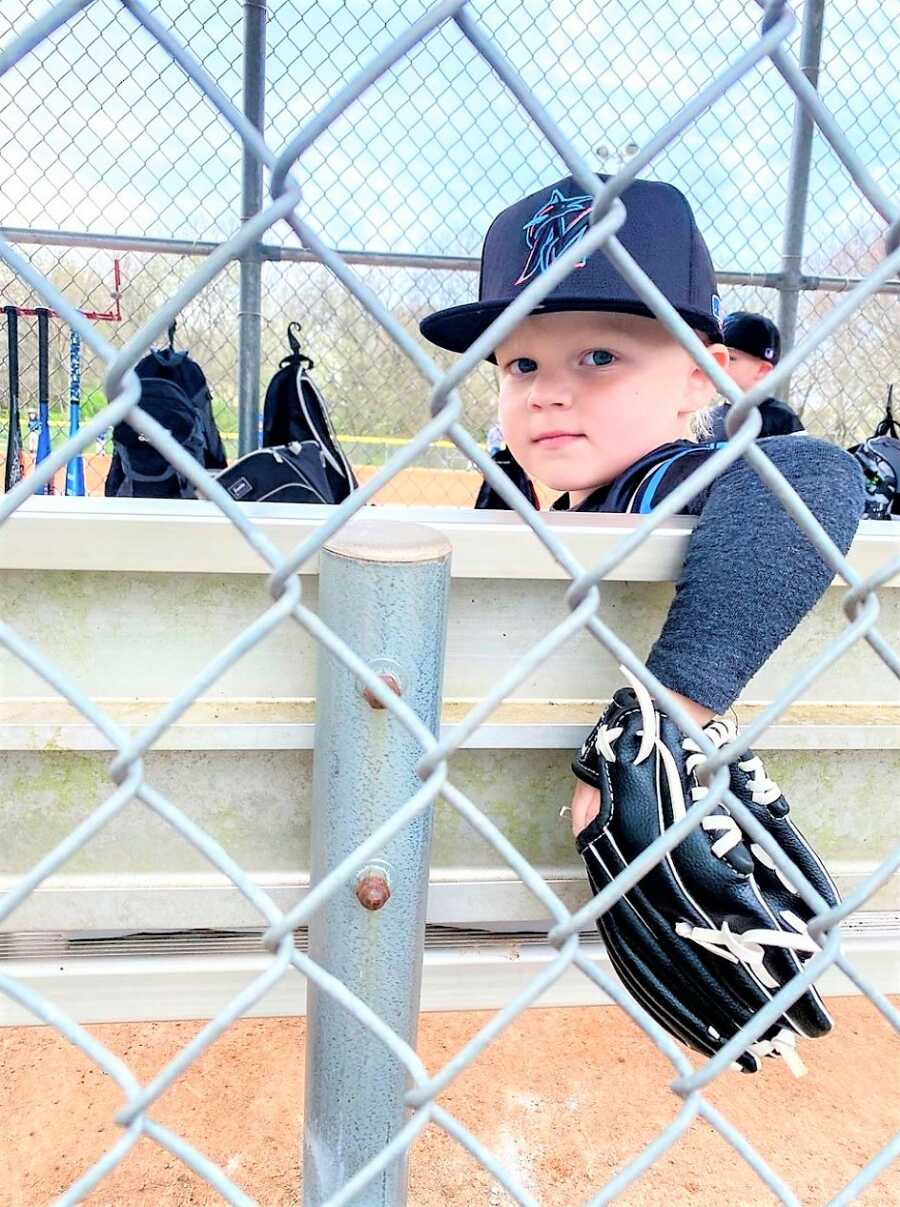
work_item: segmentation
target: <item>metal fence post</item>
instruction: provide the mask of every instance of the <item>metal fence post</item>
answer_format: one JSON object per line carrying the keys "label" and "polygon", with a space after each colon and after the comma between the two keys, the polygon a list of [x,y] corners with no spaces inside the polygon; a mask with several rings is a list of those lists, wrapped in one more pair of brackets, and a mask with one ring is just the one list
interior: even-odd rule
{"label": "metal fence post", "polygon": [[[260,245],[256,244],[248,248],[240,257],[240,287],[238,345],[238,451],[241,456],[258,446],[261,343],[261,284],[262,262]],[[266,0],[244,0],[243,109],[252,124],[262,131],[264,124],[266,57],[266,25],[268,13]],[[258,212],[262,204],[263,186],[262,163],[246,145],[243,150],[242,173],[242,224]]]}
{"label": "metal fence post", "polygon": [[[438,726],[449,591],[450,547],[444,536],[424,526],[358,520],[330,539],[320,558],[320,614],[324,623],[372,666],[435,734]],[[420,990],[431,835],[430,808],[405,827],[377,856],[358,868],[356,878],[312,916],[309,926],[309,954],[363,1000],[408,1043],[415,1045]],[[316,883],[422,786],[414,770],[421,746],[391,714],[370,697],[346,666],[320,651],[313,781],[311,879]],[[378,1040],[330,996],[310,983],[308,1000],[303,1182],[305,1207],[319,1207],[388,1142],[408,1118],[402,1099],[407,1086],[405,1071]],[[352,1201],[357,1206],[401,1207],[407,1200],[406,1158],[394,1162]]]}
{"label": "metal fence post", "polygon": [[[805,232],[814,123],[799,100],[796,100],[788,184],[788,196],[783,243],[778,323],[781,334],[783,351],[788,351],[795,342]],[[814,88],[818,88],[823,33],[825,0],[807,0],[804,7],[799,66]],[[783,385],[781,393],[787,400],[790,390],[790,378]]]}

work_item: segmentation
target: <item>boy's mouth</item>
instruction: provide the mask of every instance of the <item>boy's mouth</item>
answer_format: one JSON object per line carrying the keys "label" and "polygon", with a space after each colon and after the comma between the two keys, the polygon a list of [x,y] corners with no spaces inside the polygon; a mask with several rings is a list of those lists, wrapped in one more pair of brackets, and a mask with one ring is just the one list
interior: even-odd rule
{"label": "boy's mouth", "polygon": [[583,434],[561,431],[551,431],[535,437],[533,442],[539,445],[543,448],[557,448],[562,447],[576,440],[583,438]]}

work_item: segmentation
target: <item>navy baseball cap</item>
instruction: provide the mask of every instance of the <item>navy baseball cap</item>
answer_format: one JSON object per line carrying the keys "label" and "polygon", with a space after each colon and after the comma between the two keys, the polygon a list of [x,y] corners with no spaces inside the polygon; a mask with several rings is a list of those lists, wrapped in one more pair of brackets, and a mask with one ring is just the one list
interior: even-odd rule
{"label": "navy baseball cap", "polygon": [[729,347],[773,364],[777,364],[781,354],[781,342],[779,330],[774,322],[762,314],[747,312],[735,312],[727,316],[723,324],[723,343]]}
{"label": "navy baseball cap", "polygon": [[[569,176],[504,209],[492,222],[483,244],[478,301],[438,311],[420,322],[421,333],[434,344],[454,352],[464,352],[538,274],[587,233],[593,199]],[[628,214],[616,237],[688,324],[716,341],[722,338],[718,289],[710,256],[685,195],[668,183],[636,179],[620,195]],[[572,310],[593,310],[655,317],[600,249],[576,266],[532,313]]]}

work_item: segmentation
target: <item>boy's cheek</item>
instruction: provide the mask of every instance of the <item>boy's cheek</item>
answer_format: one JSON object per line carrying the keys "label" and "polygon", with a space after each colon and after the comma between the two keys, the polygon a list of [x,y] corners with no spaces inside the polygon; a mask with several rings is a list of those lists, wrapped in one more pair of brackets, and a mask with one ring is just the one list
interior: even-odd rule
{"label": "boy's cheek", "polygon": [[533,472],[537,459],[535,447],[528,436],[524,426],[514,415],[505,414],[501,408],[499,415],[501,427],[506,445],[515,458],[526,471]]}
{"label": "boy's cheek", "polygon": [[524,418],[521,407],[517,407],[501,393],[498,402],[498,418],[507,446],[518,457],[517,451],[512,444],[522,445],[525,441]]}

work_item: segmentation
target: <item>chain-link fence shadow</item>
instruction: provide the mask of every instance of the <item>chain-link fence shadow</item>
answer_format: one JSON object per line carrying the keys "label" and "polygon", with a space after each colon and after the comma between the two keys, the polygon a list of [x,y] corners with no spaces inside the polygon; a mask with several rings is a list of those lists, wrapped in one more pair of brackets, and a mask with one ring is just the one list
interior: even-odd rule
{"label": "chain-link fence shadow", "polygon": [[[10,976],[0,975],[1,990],[79,1047],[122,1088],[121,1137],[60,1200],[74,1203],[103,1181],[142,1136],[165,1146],[233,1204],[250,1201],[228,1175],[153,1118],[156,1100],[222,1032],[284,977],[300,973],[383,1044],[409,1075],[408,1121],[364,1168],[352,1172],[327,1202],[344,1204],[406,1151],[429,1121],[448,1131],[523,1205],[535,1201],[509,1170],[437,1101],[443,1089],[510,1023],[570,967],[577,967],[626,1012],[672,1064],[672,1091],[682,1102],[674,1121],[595,1194],[591,1204],[607,1203],[664,1154],[699,1116],[717,1130],[782,1203],[796,1203],[788,1182],[709,1101],[703,1090],[831,965],[841,969],[894,1026],[897,1012],[851,963],[841,947],[839,922],[863,904],[897,867],[897,856],[881,865],[843,904],[830,910],[775,841],[730,789],[727,768],[741,750],[717,748],[616,632],[601,607],[597,585],[707,481],[743,457],[847,584],[845,629],[810,660],[744,732],[741,751],[856,642],[864,640],[899,675],[900,659],[879,626],[877,589],[900,569],[897,559],[862,579],[755,442],[761,389],[742,397],[665,300],[641,276],[615,236],[623,217],[622,193],[628,183],[754,73],[779,74],[798,96],[854,180],[887,244],[860,281],[827,309],[772,374],[774,389],[849,323],[900,270],[897,207],[862,164],[785,49],[796,28],[793,15],[777,0],[767,6],[761,33],[752,32],[759,13],[751,6],[726,53],[679,99],[681,104],[606,185],[566,137],[564,120],[539,102],[500,28],[481,21],[463,0],[444,0],[412,20],[405,13],[303,122],[286,125],[280,138],[265,140],[234,103],[234,79],[220,86],[214,62],[204,67],[171,23],[139,0],[124,0],[116,19],[136,30],[163,72],[183,72],[195,106],[216,116],[266,168],[271,193],[263,206],[185,273],[162,277],[152,313],[127,338],[87,321],[51,272],[0,239],[0,257],[31,297],[38,297],[76,331],[103,370],[103,393],[110,402],[1,500],[3,522],[74,455],[119,420],[131,424],[216,506],[271,571],[258,616],[135,735],[130,735],[7,621],[0,625],[0,642],[102,733],[115,750],[108,798],[30,871],[0,905],[3,920],[124,808],[151,809],[228,878],[257,912],[272,961],[148,1085],[139,1085],[126,1064],[47,1000]],[[316,221],[325,181],[317,181],[318,159],[340,123],[363,123],[366,100],[405,64],[418,65],[450,43],[479,68],[474,77],[528,115],[532,141],[542,146],[545,166],[559,158],[595,203],[590,232],[527,287],[492,327],[446,370],[434,362],[381,295],[391,288],[385,278],[357,271],[333,250],[342,233]],[[227,284],[235,259],[284,226],[331,271],[327,305],[353,315],[346,339],[365,352],[365,331],[378,329],[379,348],[403,358],[408,440],[380,469],[285,557],[241,508],[142,408],[134,364],[175,318]],[[727,444],[593,566],[581,565],[485,453],[471,430],[464,394],[488,351],[587,253],[605,253],[674,337],[687,348],[733,405],[734,431]],[[304,601],[298,572],[378,491],[439,441],[447,441],[486,477],[571,579],[569,614],[555,621],[450,735],[438,740],[405,700]],[[166,730],[229,669],[277,628],[293,621],[369,690],[416,746],[421,786],[288,912],[282,911],[225,850],[147,778],[143,757]],[[575,634],[587,630],[662,703],[707,758],[711,789],[584,909],[572,914],[528,861],[450,779],[448,759],[528,674]],[[505,860],[553,921],[554,960],[436,1073],[426,1069],[417,1055],[367,1004],[294,944],[294,929],[304,924],[395,836],[437,801],[456,812]],[[748,1024],[709,1060],[696,1066],[644,1010],[586,956],[578,936],[721,803],[791,882],[815,914],[808,931],[821,948]],[[88,0],[63,0],[22,25],[0,51],[0,74],[6,74],[52,39],[61,40]],[[845,1203],[881,1172],[893,1154],[889,1146],[873,1157],[833,1202]]]}

